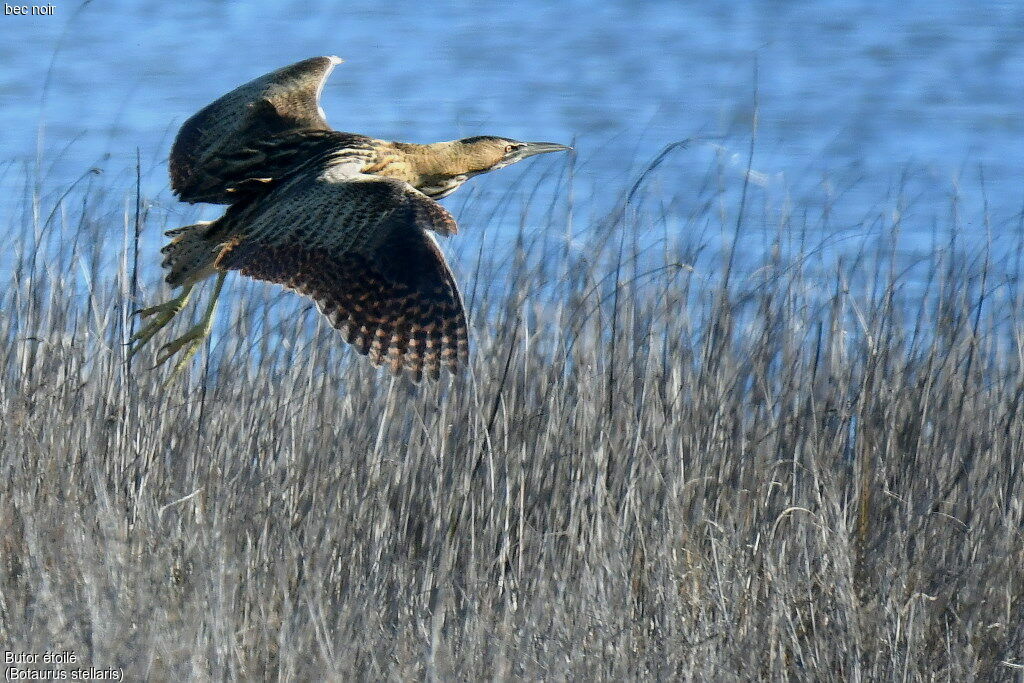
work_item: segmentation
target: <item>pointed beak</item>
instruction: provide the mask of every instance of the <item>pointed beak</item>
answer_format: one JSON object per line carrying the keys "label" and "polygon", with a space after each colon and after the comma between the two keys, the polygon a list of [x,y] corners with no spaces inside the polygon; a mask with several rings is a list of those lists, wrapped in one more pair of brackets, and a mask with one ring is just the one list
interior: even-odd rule
{"label": "pointed beak", "polygon": [[516,156],[521,159],[540,154],[563,151],[570,151],[574,148],[556,143],[540,142],[527,142],[525,146],[517,150]]}

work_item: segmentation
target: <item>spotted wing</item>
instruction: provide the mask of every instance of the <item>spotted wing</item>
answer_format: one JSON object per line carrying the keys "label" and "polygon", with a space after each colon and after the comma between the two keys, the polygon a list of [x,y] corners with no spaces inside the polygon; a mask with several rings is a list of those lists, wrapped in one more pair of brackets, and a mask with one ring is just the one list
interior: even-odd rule
{"label": "spotted wing", "polygon": [[283,285],[316,300],[320,310],[356,349],[377,365],[386,364],[396,376],[406,368],[416,382],[425,374],[437,380],[442,364],[454,373],[467,358],[468,347],[466,317],[457,285],[430,231],[451,235],[456,229],[454,220],[444,208],[403,182],[361,175],[343,179],[320,176],[294,179],[261,198],[256,207],[239,218],[241,224],[216,263],[219,268],[238,270],[251,277]]}
{"label": "spotted wing", "polygon": [[[250,150],[282,134],[294,131],[331,131],[319,103],[320,93],[329,74],[341,60],[331,55],[304,60],[262,76],[235,89],[203,108],[184,123],[173,145],[169,163],[172,188],[182,201],[192,202],[231,203],[238,199],[226,169],[238,176],[240,163],[259,164],[259,157],[249,155]],[[251,182],[257,182],[258,172],[247,173]]]}

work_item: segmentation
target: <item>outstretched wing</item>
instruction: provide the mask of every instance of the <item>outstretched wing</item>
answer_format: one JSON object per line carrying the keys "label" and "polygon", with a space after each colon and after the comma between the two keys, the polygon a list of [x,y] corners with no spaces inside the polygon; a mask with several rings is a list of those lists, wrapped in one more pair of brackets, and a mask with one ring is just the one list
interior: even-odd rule
{"label": "outstretched wing", "polygon": [[285,286],[314,299],[332,325],[342,331],[345,339],[376,365],[387,364],[396,376],[406,368],[416,382],[425,373],[436,380],[443,364],[454,373],[468,356],[467,325],[463,306],[456,283],[430,231],[451,235],[457,230],[453,217],[440,205],[402,182],[370,176],[333,177],[329,174],[305,174],[284,183],[239,213],[234,235],[217,261],[218,268],[239,270],[245,275]]}
{"label": "outstretched wing", "polygon": [[205,107],[186,121],[175,138],[170,157],[171,187],[183,202],[232,203],[237,198],[223,177],[224,160],[238,156],[276,136],[293,131],[330,131],[319,102],[319,97],[327,77],[341,59],[332,56],[310,58],[282,68],[253,80],[233,90]]}

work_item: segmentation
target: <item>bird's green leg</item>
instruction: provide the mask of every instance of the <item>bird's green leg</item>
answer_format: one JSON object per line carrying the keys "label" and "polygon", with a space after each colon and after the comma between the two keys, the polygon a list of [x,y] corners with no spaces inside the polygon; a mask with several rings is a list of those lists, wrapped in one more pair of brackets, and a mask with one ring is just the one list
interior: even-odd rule
{"label": "bird's green leg", "polygon": [[145,346],[156,333],[165,326],[184,308],[190,297],[193,285],[187,285],[179,295],[170,300],[154,306],[133,312],[132,315],[138,315],[143,318],[155,316],[147,325],[135,333],[128,341],[129,349],[127,353],[127,360],[131,360],[134,355]]}
{"label": "bird's green leg", "polygon": [[178,360],[169,378],[174,376],[183,369],[190,359],[197,351],[212,329],[212,323],[218,300],[227,272],[219,272],[210,300],[201,320],[182,336],[164,345],[159,352],[156,364],[158,366],[166,362],[169,358],[183,349],[183,354]]}

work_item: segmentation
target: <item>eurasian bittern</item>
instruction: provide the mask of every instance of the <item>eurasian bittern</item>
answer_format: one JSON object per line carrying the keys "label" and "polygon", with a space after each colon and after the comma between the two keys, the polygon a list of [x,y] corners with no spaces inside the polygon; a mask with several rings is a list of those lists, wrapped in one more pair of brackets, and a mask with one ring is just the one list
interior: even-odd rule
{"label": "eurasian bittern", "polygon": [[230,204],[221,218],[168,231],[171,241],[163,249],[168,283],[183,290],[170,301],[136,312],[153,320],[130,339],[129,358],[136,353],[185,306],[196,283],[216,275],[215,289],[199,323],[159,351],[157,365],[183,350],[174,372],[182,369],[210,333],[217,300],[227,272],[233,269],[254,278],[284,285],[315,300],[320,310],[356,349],[377,366],[386,362],[395,375],[407,369],[417,382],[425,372],[436,380],[442,363],[454,373],[468,355],[466,318],[458,287],[431,232],[452,235],[458,230],[453,217],[435,200],[449,195],[472,176],[501,168],[537,154],[571,149],[563,145],[483,136],[430,144],[391,142],[330,129],[318,100],[327,76],[341,60],[336,57],[316,57],[293,64],[251,81],[211,103],[184,123],[170,154],[171,187],[183,202]]}

